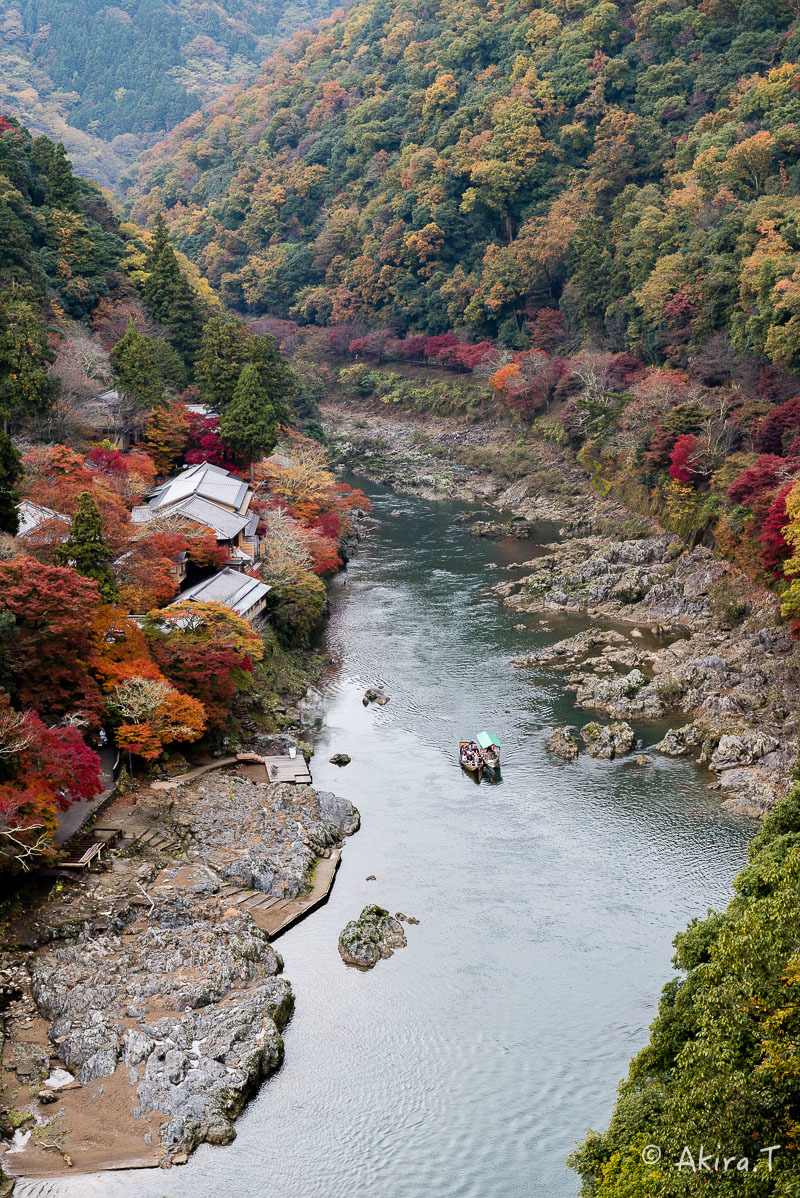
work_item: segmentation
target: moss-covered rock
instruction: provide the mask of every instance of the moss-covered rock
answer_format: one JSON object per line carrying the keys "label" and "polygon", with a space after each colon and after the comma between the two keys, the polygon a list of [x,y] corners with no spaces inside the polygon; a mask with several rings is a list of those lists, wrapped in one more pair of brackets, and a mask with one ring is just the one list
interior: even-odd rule
{"label": "moss-covered rock", "polygon": [[407,941],[401,924],[385,909],[373,904],[365,907],[358,918],[349,922],[340,935],[338,945],[340,955],[346,964],[365,970],[373,968],[379,959],[391,957],[395,948],[406,947]]}

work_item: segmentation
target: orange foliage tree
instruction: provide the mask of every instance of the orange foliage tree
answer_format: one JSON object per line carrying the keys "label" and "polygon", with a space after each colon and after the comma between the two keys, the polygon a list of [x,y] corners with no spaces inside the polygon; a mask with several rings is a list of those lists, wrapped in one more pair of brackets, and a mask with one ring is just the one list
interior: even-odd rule
{"label": "orange foliage tree", "polygon": [[317,442],[294,431],[288,431],[285,436],[285,452],[260,464],[256,469],[256,475],[272,496],[271,504],[264,502],[266,506],[275,506],[275,500],[312,535],[306,538],[306,546],[314,571],[320,573],[337,568],[341,563],[337,548],[340,539],[352,531],[351,512],[356,509],[369,510],[371,505],[362,492],[336,482],[334,475],[328,469],[324,448]]}
{"label": "orange foliage tree", "polygon": [[107,705],[110,715],[117,721],[116,734],[117,743],[121,748],[147,760],[155,760],[165,747],[176,742],[193,742],[201,736],[206,726],[205,709],[199,701],[169,685],[163,678],[133,676],[115,686],[110,692]]}

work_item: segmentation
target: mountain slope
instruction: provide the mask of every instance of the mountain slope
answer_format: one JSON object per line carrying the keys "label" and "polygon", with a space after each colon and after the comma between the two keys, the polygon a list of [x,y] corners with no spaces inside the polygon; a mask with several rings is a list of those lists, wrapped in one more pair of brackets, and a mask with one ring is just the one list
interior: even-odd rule
{"label": "mountain slope", "polygon": [[0,0],[0,108],[21,117],[31,128],[64,141],[78,170],[105,183],[116,180],[122,168],[147,144],[223,92],[226,87],[250,77],[280,39],[332,12],[333,0],[251,0],[219,0],[213,3],[197,0],[121,0],[118,6],[95,0]]}
{"label": "mountain slope", "polygon": [[134,212],[140,221],[165,207],[176,239],[235,307],[320,323],[365,319],[404,331],[441,332],[455,324],[519,347],[538,311],[560,307],[576,333],[664,358],[674,342],[698,344],[736,319],[741,345],[779,360],[793,360],[795,352],[768,335],[782,301],[757,279],[767,223],[781,241],[780,275],[790,279],[795,267],[800,106],[794,60],[800,53],[792,9],[780,0],[708,0],[699,7],[681,0],[641,0],[635,4],[514,0],[507,4],[370,0],[277,53],[258,82],[216,106],[208,118],[191,117],[137,167]]}

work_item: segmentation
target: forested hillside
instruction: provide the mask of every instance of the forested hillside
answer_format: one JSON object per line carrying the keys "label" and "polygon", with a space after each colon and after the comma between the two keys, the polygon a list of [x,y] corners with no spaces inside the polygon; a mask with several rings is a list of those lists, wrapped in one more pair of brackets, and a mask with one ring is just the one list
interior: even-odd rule
{"label": "forested hillside", "polygon": [[[573,334],[641,352],[647,360],[673,358],[718,330],[731,329],[736,345],[794,364],[798,351],[791,334],[800,145],[799,42],[791,5],[781,0],[709,0],[700,6],[680,0],[642,0],[632,5],[586,0],[517,0],[501,5],[459,0],[430,4],[370,0],[279,54],[259,82],[218,107],[210,120],[192,119],[151,155],[139,173],[138,218],[169,208],[174,235],[232,305],[320,323],[364,319],[402,331],[442,332],[456,324],[519,348],[536,334],[537,313],[559,307]],[[779,256],[768,280],[758,273],[766,253]]]}
{"label": "forested hillside", "polygon": [[191,0],[123,0],[112,6],[101,0],[0,0],[0,110],[14,113],[34,129],[64,141],[79,172],[107,183],[116,181],[121,169],[146,145],[224,91],[227,86],[247,79],[281,39],[331,13],[334,0],[221,0],[217,3],[196,3]]}
{"label": "forested hillside", "polygon": [[[32,136],[13,119],[0,115],[0,570],[0,875],[50,855],[58,809],[103,789],[95,745],[108,742],[125,751],[136,770],[203,738],[210,744],[237,735],[238,717],[268,719],[268,700],[293,648],[304,644],[323,611],[326,591],[320,576],[339,567],[338,541],[349,530],[349,510],[364,504],[361,496],[334,482],[319,444],[289,430],[295,379],[271,337],[252,335],[241,322],[223,315],[208,286],[173,250],[162,221],[145,235],[119,217],[96,184],[75,178],[63,146]],[[232,551],[210,526],[171,511],[142,524],[132,520],[131,509],[152,491],[155,480],[179,467],[206,462],[256,478],[250,506],[265,550],[236,564],[268,579],[273,607],[264,637],[227,606],[200,603],[189,621],[181,605],[171,606],[183,581],[205,578],[228,562]],[[260,462],[281,436],[289,437],[289,458],[270,468]]]}
{"label": "forested hillside", "polygon": [[[327,327],[329,351],[370,363],[338,373],[344,391],[366,400],[480,416],[495,410],[578,452],[600,488],[612,487],[689,538],[706,537],[753,576],[782,590],[786,615],[800,618],[800,405],[796,375],[800,363],[800,46],[792,6],[784,2],[643,0],[632,6],[576,0],[480,5],[467,0],[435,5],[368,0],[277,54],[260,82],[183,125],[141,163],[131,209],[141,224],[164,208],[172,235],[234,309]],[[484,391],[410,379],[385,365],[395,361],[476,374],[489,381]]]}

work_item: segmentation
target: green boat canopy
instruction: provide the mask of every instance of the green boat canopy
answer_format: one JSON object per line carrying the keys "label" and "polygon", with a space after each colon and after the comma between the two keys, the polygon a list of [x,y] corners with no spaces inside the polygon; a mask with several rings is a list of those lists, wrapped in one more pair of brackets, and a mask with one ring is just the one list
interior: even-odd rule
{"label": "green boat canopy", "polygon": [[478,744],[481,748],[486,749],[493,745],[497,746],[498,748],[503,747],[501,743],[496,737],[492,736],[489,732],[484,730],[485,731],[480,732],[476,738]]}

